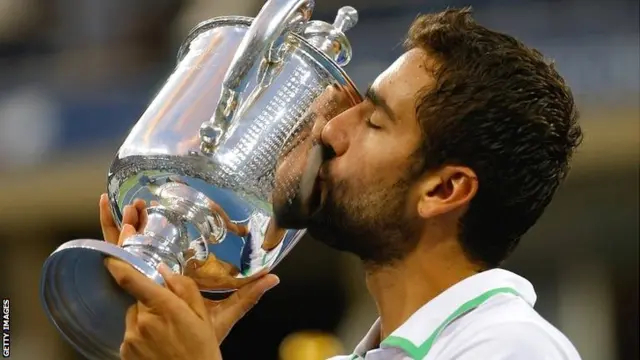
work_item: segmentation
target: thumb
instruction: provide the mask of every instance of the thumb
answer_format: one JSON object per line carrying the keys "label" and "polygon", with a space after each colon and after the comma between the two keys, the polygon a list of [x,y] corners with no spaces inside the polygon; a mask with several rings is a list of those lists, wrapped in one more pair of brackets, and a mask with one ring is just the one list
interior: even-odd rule
{"label": "thumb", "polygon": [[118,245],[121,246],[126,239],[136,234],[136,230],[134,226],[130,224],[124,224],[120,233],[118,241]]}
{"label": "thumb", "polygon": [[202,319],[206,319],[207,315],[207,311],[201,294],[194,280],[188,277],[176,274],[171,271],[168,266],[163,263],[158,266],[158,270],[163,277],[167,288],[187,303],[192,310]]}
{"label": "thumb", "polygon": [[279,284],[280,280],[276,275],[268,274],[250,283],[246,284],[229,297],[217,304],[215,314],[211,314],[213,322],[216,327],[216,332],[219,336],[220,341],[222,340],[239,319],[243,317],[260,299],[267,291]]}

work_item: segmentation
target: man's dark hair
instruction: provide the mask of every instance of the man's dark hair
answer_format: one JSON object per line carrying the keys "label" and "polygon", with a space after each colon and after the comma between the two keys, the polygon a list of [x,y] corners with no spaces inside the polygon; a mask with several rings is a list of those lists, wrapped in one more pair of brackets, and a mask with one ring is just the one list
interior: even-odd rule
{"label": "man's dark hair", "polygon": [[459,238],[464,249],[471,259],[488,267],[496,267],[511,253],[524,233],[536,222],[550,202],[557,188],[567,175],[572,154],[581,141],[582,132],[577,122],[577,112],[571,91],[551,64],[546,62],[541,53],[526,46],[510,36],[489,30],[473,21],[469,8],[419,16],[412,24],[405,44],[408,49],[419,48],[425,50],[438,64],[433,69],[436,85],[426,87],[417,100],[417,112],[424,138],[421,154],[425,171],[449,164],[465,165],[473,169],[478,177],[479,189],[460,221]]}

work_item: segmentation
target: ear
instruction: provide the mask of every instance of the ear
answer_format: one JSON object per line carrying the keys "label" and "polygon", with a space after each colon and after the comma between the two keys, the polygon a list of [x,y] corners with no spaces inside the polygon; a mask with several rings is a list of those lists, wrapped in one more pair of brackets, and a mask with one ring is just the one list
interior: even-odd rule
{"label": "ear", "polygon": [[467,167],[459,166],[445,166],[437,170],[427,174],[419,186],[418,215],[423,218],[431,218],[460,209],[467,205],[475,195],[478,189],[478,180],[474,171]]}

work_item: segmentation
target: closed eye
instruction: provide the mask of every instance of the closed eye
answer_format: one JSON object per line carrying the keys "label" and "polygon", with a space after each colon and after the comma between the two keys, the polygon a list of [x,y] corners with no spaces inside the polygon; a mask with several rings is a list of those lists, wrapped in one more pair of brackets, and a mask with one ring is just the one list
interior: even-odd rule
{"label": "closed eye", "polygon": [[381,109],[386,115],[390,120],[395,121],[395,116],[393,112],[387,103],[384,98],[383,99],[371,85],[367,90],[367,91],[365,96],[366,100],[370,101],[375,107]]}
{"label": "closed eye", "polygon": [[382,127],[373,123],[370,118],[367,118],[366,121],[366,125],[371,128],[376,129],[382,129]]}

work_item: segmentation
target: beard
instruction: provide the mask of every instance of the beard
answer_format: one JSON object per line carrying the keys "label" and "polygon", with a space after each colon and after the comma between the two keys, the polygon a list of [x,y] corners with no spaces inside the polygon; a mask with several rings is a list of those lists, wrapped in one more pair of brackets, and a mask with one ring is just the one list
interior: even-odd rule
{"label": "beard", "polygon": [[368,266],[383,266],[401,260],[416,247],[419,239],[418,222],[417,215],[411,216],[412,212],[408,211],[409,190],[411,185],[410,176],[398,180],[391,187],[374,184],[350,184],[345,181],[327,182],[325,199],[320,209],[313,214],[308,225],[308,232],[315,239],[335,249],[351,253],[359,257]]}

